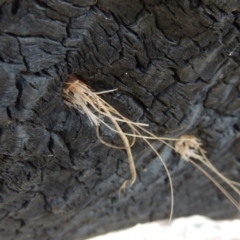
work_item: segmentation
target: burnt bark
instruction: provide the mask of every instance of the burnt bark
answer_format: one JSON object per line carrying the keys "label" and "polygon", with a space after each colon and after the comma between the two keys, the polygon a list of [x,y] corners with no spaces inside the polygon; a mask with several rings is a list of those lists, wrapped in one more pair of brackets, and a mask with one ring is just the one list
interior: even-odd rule
{"label": "burnt bark", "polygon": [[[211,161],[223,174],[236,181],[240,181],[240,73],[239,63],[240,57],[239,31],[240,27],[240,2],[233,0],[226,1],[208,0],[176,0],[172,1],[148,0],[121,1],[109,0],[1,0],[0,5],[0,197],[0,236],[2,240],[16,240],[35,239],[42,240],[81,239],[130,226],[138,223],[168,218],[170,209],[169,183],[162,165],[148,147],[139,139],[133,149],[138,176],[137,182],[126,193],[122,198],[118,198],[118,190],[124,180],[130,177],[125,150],[111,149],[101,144],[97,139],[95,131],[86,116],[67,106],[61,96],[62,85],[69,74],[77,74],[95,90],[104,90],[118,88],[117,92],[107,94],[103,97],[124,115],[132,120],[149,123],[148,129],[158,135],[176,137],[185,134],[193,134],[203,140],[205,148]],[[236,217],[237,213],[234,207],[212,183],[190,164],[183,161],[166,146],[155,144],[169,168],[174,183],[175,195],[174,217],[199,214],[218,219]],[[116,135],[104,129],[102,133],[105,140],[119,143]]]}

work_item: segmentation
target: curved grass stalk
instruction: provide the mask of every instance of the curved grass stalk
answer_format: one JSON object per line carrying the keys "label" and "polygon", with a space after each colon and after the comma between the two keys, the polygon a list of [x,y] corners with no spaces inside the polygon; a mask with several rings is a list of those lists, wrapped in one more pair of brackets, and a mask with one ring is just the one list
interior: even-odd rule
{"label": "curved grass stalk", "polygon": [[[144,139],[143,139],[149,146],[157,156],[160,160],[163,165],[164,168],[167,174],[167,176],[169,180],[170,190],[171,196],[170,213],[168,221],[168,224],[166,225],[169,225],[172,219],[174,206],[174,192],[172,179],[169,171],[166,164],[165,163],[161,156],[152,145],[148,140]],[[141,133],[136,130],[137,133],[140,134],[141,134]]]}
{"label": "curved grass stalk", "polygon": [[[122,130],[117,121],[113,118],[111,113],[108,108],[103,105],[105,104],[101,104],[101,103],[98,98],[97,100],[98,104],[103,110],[114,125],[118,132],[124,144],[124,146],[128,156],[129,164],[131,175],[131,179],[124,182],[121,188],[125,189],[125,187],[131,187],[134,183],[136,180],[136,172],[135,165],[131,150],[131,147],[128,139]],[[134,139],[133,144],[135,141]],[[103,143],[105,144],[104,140]]]}

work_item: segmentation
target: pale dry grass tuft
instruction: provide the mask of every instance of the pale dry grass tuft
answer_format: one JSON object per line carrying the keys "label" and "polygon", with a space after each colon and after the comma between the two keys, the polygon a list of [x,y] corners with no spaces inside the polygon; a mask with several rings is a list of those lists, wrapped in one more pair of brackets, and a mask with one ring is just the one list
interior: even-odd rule
{"label": "pale dry grass tuft", "polygon": [[[198,153],[200,153],[201,146],[202,144],[200,140],[193,136],[185,135],[184,135],[179,138],[180,139],[175,141],[175,151],[179,153],[183,159],[187,161],[191,161],[191,158],[196,159],[200,161],[203,161],[204,159],[202,155]],[[203,149],[202,151],[205,153],[205,152]]]}
{"label": "pale dry grass tuft", "polygon": [[180,139],[175,141],[175,151],[179,153],[182,158],[187,161],[190,162],[211,180],[233,204],[240,212],[240,207],[239,202],[235,199],[221,186],[217,180],[199,165],[196,163],[196,159],[197,160],[204,165],[226,183],[237,193],[238,197],[240,196],[240,190],[236,187],[240,187],[240,183],[231,180],[227,178],[218,171],[212,164],[207,157],[206,154],[205,150],[200,146],[202,146],[202,142],[198,139],[196,137],[187,135],[184,135],[179,138]]}

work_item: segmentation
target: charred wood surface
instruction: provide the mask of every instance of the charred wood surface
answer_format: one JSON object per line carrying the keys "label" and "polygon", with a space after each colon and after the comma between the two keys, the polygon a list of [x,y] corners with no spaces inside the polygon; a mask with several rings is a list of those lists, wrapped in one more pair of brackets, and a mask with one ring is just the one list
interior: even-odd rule
{"label": "charred wood surface", "polygon": [[[126,192],[126,196],[119,199],[118,191],[124,180],[130,177],[129,169],[125,151],[108,148],[99,142],[94,129],[86,116],[67,106],[63,101],[61,94],[63,82],[69,74],[76,74],[97,91],[118,88],[118,91],[104,95],[104,99],[129,119],[150,124],[147,129],[160,136],[176,137],[185,134],[193,134],[201,139],[211,161],[223,174],[236,181],[240,181],[240,46],[239,42],[240,18],[240,2],[233,0],[226,1],[208,0],[177,0],[171,1],[149,0],[120,1],[110,0],[0,0],[0,7],[0,240],[24,240],[28,239],[49,240],[81,239],[130,226],[138,223],[168,218],[170,209],[169,182],[162,165],[151,150],[139,139],[133,149],[138,177],[137,182]],[[174,217],[199,214],[218,219],[236,217],[238,213],[225,197],[212,183],[190,164],[183,161],[166,146],[155,144],[169,168],[174,183],[175,195]],[[102,128],[102,138],[115,144],[121,144],[117,135]]]}

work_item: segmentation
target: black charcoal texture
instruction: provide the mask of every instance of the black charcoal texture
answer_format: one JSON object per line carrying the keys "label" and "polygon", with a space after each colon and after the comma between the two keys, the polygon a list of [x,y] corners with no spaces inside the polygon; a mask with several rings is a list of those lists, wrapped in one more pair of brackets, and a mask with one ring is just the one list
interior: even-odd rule
{"label": "black charcoal texture", "polygon": [[[159,136],[177,137],[187,133],[202,139],[208,157],[220,172],[236,181],[240,180],[240,1],[196,0],[133,0],[129,1],[101,0],[0,0],[0,240],[7,240],[79,240],[150,221],[169,218],[170,209],[170,192],[169,181],[162,164],[147,145],[139,138],[133,148],[137,174],[137,182],[120,199],[118,193],[121,185],[130,175],[126,151],[104,146],[97,138],[95,130],[85,115],[66,105],[61,95],[63,83],[68,75],[76,74],[96,91],[101,91],[118,88],[118,90],[101,96],[110,104],[130,120],[149,124],[148,130]],[[216,219],[236,218],[238,213],[234,207],[218,189],[200,172],[189,163],[184,161],[168,147],[158,143],[153,143],[163,158],[169,169],[173,182],[175,194],[174,218],[199,214]],[[104,140],[114,144],[122,145],[118,135],[103,127],[101,133]],[[125,131],[130,131],[126,126],[122,126]]]}

